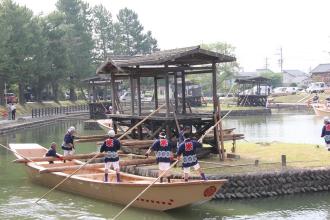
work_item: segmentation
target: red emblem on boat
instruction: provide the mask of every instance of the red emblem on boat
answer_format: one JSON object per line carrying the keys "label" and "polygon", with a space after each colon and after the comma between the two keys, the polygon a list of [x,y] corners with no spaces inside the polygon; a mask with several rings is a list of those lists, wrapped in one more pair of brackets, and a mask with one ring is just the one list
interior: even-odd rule
{"label": "red emblem on boat", "polygon": [[106,146],[109,147],[113,147],[113,139],[107,139],[106,142]]}
{"label": "red emblem on boat", "polygon": [[204,190],[204,195],[205,197],[209,197],[213,195],[216,191],[216,187],[215,186],[211,186],[207,188]]}
{"label": "red emblem on boat", "polygon": [[160,146],[163,147],[167,147],[168,143],[169,142],[165,139],[161,139],[160,142]]}
{"label": "red emblem on boat", "polygon": [[185,144],[185,151],[191,151],[193,148],[193,143],[192,142],[188,142],[186,143]]}

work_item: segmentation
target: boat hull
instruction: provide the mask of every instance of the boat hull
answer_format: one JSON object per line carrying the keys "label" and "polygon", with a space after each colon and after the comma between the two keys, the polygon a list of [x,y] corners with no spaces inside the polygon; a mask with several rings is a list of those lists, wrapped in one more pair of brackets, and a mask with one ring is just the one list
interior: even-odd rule
{"label": "boat hull", "polygon": [[326,108],[324,105],[315,104],[317,105],[313,105],[313,109],[315,113],[317,116],[321,116],[325,117],[326,116],[330,117],[330,108]]}
{"label": "boat hull", "polygon": [[[109,182],[103,182],[104,170],[99,168],[94,170],[85,170],[83,169],[63,182],[57,189],[68,192],[108,202],[126,205],[130,202],[141,192],[153,182],[156,178],[144,177],[123,173],[121,175],[123,182],[117,183],[115,180],[115,174],[112,170],[109,174]],[[206,181],[198,180],[192,180],[189,182],[184,182],[180,180],[173,180],[173,183],[156,183],[151,187],[139,198],[131,205],[135,207],[162,211],[177,208],[198,202],[209,201],[227,180],[210,180]],[[58,172],[41,174],[38,172],[46,167],[67,165],[81,163],[80,161],[72,161],[65,164],[60,162],[53,164],[48,164],[47,162],[27,163],[26,170],[30,179],[34,182],[44,186],[52,188],[68,176],[71,172]]]}

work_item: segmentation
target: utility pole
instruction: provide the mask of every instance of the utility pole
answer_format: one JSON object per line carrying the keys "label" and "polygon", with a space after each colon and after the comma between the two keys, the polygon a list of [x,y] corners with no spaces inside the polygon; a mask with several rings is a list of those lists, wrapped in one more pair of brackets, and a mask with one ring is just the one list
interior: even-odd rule
{"label": "utility pole", "polygon": [[268,57],[266,57],[265,60],[265,69],[268,70],[269,63],[268,62]]}
{"label": "utility pole", "polygon": [[283,55],[282,48],[281,46],[279,54],[276,55],[280,55],[280,59],[278,61],[280,68],[281,74],[283,71]]}

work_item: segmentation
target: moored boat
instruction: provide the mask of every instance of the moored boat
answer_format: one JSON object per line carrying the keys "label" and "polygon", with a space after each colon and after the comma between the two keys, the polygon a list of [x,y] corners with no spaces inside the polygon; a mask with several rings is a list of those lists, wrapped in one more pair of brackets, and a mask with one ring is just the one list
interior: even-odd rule
{"label": "moored boat", "polygon": [[313,109],[316,115],[319,116],[326,116],[330,117],[330,107],[328,107],[324,104],[312,104]]}
{"label": "moored boat", "polygon": [[[121,173],[121,182],[117,183],[115,172],[109,173],[109,182],[103,182],[104,168],[96,168],[94,169],[82,169],[58,187],[59,190],[65,191],[96,199],[126,205],[155,180],[155,178],[145,177],[123,173]],[[142,208],[163,211],[188,205],[193,203],[210,200],[227,180],[210,180],[206,181],[200,180],[192,180],[189,182],[182,182],[182,180],[174,180],[170,183],[156,183],[149,188],[145,193],[132,204],[132,206]],[[26,170],[30,179],[34,182],[49,187],[53,187],[72,173],[72,171],[55,172],[40,174],[41,170],[52,167],[71,166],[80,165],[84,163],[76,159],[65,163],[61,161],[55,161],[54,165],[47,162],[32,162],[26,163]],[[48,150],[37,144],[10,144],[10,148],[14,151],[17,158],[22,159],[21,155],[28,158],[33,157],[42,157]]]}

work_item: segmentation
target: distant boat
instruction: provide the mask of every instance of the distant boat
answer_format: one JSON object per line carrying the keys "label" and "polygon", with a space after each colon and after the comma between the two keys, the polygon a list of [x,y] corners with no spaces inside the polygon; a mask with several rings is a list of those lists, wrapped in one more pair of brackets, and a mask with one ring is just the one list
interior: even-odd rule
{"label": "distant boat", "polygon": [[[58,189],[64,191],[104,201],[126,205],[155,180],[155,178],[138,176],[125,173],[121,173],[121,178],[122,182],[116,183],[116,175],[114,171],[109,172],[109,182],[103,182],[104,172],[104,168],[87,168],[81,170],[58,187]],[[168,210],[184,206],[194,203],[211,200],[227,180],[192,180],[188,182],[173,178],[171,183],[156,183],[152,186],[132,204],[132,206],[142,208],[161,211]],[[64,164],[62,161],[55,161],[54,165],[47,162],[28,162],[25,167],[29,177],[34,182],[49,187],[53,187],[72,173],[72,171],[54,172],[41,174],[40,171],[46,168],[80,165],[84,163],[75,159]],[[26,157],[42,157],[47,151],[47,149],[37,144],[10,144],[10,148],[14,151]],[[22,159],[18,154],[14,154],[17,158]]]}
{"label": "distant boat", "polygon": [[319,116],[326,116],[330,117],[330,107],[328,107],[324,104],[320,104],[318,103],[316,104],[312,104],[313,109],[316,115]]}

